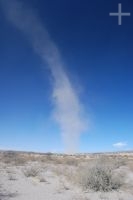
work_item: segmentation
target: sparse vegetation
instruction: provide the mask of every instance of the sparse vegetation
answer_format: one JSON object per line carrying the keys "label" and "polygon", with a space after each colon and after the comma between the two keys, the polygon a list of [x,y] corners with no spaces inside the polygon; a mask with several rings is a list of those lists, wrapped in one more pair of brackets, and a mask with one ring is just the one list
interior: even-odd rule
{"label": "sparse vegetation", "polygon": [[23,171],[25,176],[28,177],[34,177],[38,176],[40,172],[40,168],[39,168],[35,166],[29,166],[31,167],[26,167]]}
{"label": "sparse vegetation", "polygon": [[4,152],[2,157],[2,161],[6,164],[11,164],[17,166],[19,166],[24,165],[28,162],[29,158],[28,159],[24,156],[18,154],[20,153],[9,151],[10,152],[6,151],[8,152]]}
{"label": "sparse vegetation", "polygon": [[105,158],[101,157],[103,158],[99,159],[98,160],[93,162],[90,166],[86,166],[82,168],[82,172],[80,168],[79,179],[79,181],[82,186],[86,189],[90,189],[96,191],[102,191],[107,192],[112,190],[116,190],[120,188],[124,183],[123,178],[123,176],[118,175],[114,173],[114,169],[115,170],[117,165],[114,163],[107,162],[107,160],[104,161]]}
{"label": "sparse vegetation", "polygon": [[[9,185],[11,184],[15,186],[19,183],[23,183],[25,180],[25,184],[27,184],[27,188],[31,185],[32,184],[31,188],[35,186],[43,193],[45,188],[49,188],[50,192],[54,189],[59,191],[59,193],[68,193],[72,190],[76,191],[78,187],[79,194],[75,197],[71,199],[85,199],[83,200],[96,199],[102,200],[108,199],[112,200],[113,199],[119,200],[121,198],[124,200],[126,200],[126,196],[132,192],[133,185],[132,184],[132,178],[133,160],[131,155],[130,158],[126,156],[121,156],[121,154],[114,154],[110,155],[106,154],[67,155],[60,154],[62,155],[47,153],[48,154],[21,153],[17,152],[13,153],[8,152],[4,153],[2,152],[0,156],[1,168],[2,182],[6,181]],[[23,178],[21,181],[22,176],[22,172],[24,177],[32,177],[27,182],[27,178]],[[23,184],[23,186],[26,190],[26,186]],[[18,187],[17,191],[22,188]],[[42,187],[46,185],[48,187]],[[91,196],[94,194],[94,198]],[[125,195],[123,198],[123,194]]]}

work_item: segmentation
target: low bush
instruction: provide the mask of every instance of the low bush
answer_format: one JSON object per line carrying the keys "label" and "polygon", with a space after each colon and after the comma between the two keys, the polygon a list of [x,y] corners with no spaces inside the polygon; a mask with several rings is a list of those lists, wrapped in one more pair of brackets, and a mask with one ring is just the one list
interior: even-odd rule
{"label": "low bush", "polygon": [[39,175],[40,171],[40,169],[39,168],[34,166],[32,166],[25,168],[23,171],[25,176],[28,177],[35,177]]}
{"label": "low bush", "polygon": [[[123,179],[124,177],[119,174],[114,173],[115,170],[114,165],[106,164],[108,163],[103,162],[102,163],[100,159],[96,162],[96,161],[89,166],[84,167],[83,166],[81,171],[81,168],[78,174],[79,178],[79,180],[80,184],[86,189],[90,189],[94,191],[102,191],[106,192],[119,189],[123,184],[124,183]],[[101,160],[103,161],[103,159]]]}

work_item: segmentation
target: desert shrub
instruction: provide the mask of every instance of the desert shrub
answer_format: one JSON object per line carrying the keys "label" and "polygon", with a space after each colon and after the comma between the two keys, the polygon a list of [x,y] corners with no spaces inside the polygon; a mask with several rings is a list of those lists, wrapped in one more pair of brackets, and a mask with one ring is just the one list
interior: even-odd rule
{"label": "desert shrub", "polygon": [[4,152],[2,158],[2,162],[6,163],[4,164],[8,164],[17,165],[15,166],[23,165],[27,163],[27,161],[26,157],[25,157],[20,154],[16,152],[10,151],[6,151],[8,152]]}
{"label": "desert shrub", "polygon": [[63,157],[61,156],[62,157],[54,155],[49,153],[50,154],[46,154],[46,155],[42,157],[41,162],[50,163],[55,164],[59,164],[60,165],[61,164],[73,166],[77,166],[79,162],[79,159],[75,158],[76,157],[64,156]]}
{"label": "desert shrub", "polygon": [[40,172],[40,168],[39,168],[35,166],[29,166],[31,167],[26,167],[23,171],[24,175],[27,177],[34,177],[38,176]]}
{"label": "desert shrub", "polygon": [[14,158],[16,158],[16,153],[11,151],[8,151],[3,153],[2,161],[7,164],[9,164],[13,162]]}
{"label": "desert shrub", "polygon": [[128,159],[123,157],[117,157],[113,159],[114,164],[116,168],[118,168],[122,166],[125,166],[127,163]]}
{"label": "desert shrub", "polygon": [[21,166],[25,165],[28,161],[25,157],[21,156],[18,155],[18,157],[17,155],[15,159],[14,157],[13,164],[16,166]]}
{"label": "desert shrub", "polygon": [[76,158],[72,157],[64,157],[62,160],[62,164],[73,166],[77,166],[78,164],[78,160]]}
{"label": "desert shrub", "polygon": [[47,161],[52,161],[53,159],[53,154],[50,152],[48,152],[45,154]]}
{"label": "desert shrub", "polygon": [[71,166],[77,165],[77,164],[76,160],[69,158],[64,160],[64,164],[69,165],[73,165]]}
{"label": "desert shrub", "polygon": [[111,165],[106,163],[102,163],[100,159],[96,162],[96,161],[91,164],[90,166],[82,167],[82,171],[81,168],[78,174],[79,178],[79,180],[80,184],[86,189],[91,189],[95,191],[102,191],[107,192],[112,190],[116,190],[120,188],[123,184],[123,177],[114,173],[114,166]]}
{"label": "desert shrub", "polygon": [[98,161],[98,164],[103,165],[103,164],[108,166],[114,169],[118,168],[122,166],[126,165],[127,161],[127,159],[119,156],[111,157],[110,157],[107,155],[101,155],[98,159],[94,159],[94,161],[92,161],[97,163]]}

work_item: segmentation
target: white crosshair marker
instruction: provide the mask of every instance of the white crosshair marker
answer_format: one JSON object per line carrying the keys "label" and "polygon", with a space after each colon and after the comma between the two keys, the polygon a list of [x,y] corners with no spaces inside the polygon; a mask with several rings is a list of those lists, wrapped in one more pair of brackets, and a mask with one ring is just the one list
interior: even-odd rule
{"label": "white crosshair marker", "polygon": [[131,16],[131,13],[122,13],[122,5],[120,2],[118,5],[118,13],[109,13],[110,16],[118,16],[118,25],[122,25],[122,17],[125,16]]}

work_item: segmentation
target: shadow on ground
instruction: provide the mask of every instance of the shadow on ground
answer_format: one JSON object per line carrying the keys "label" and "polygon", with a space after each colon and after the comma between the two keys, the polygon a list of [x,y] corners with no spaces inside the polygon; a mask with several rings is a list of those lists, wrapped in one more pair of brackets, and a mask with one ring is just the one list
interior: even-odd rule
{"label": "shadow on ground", "polygon": [[0,200],[9,200],[9,199],[17,196],[17,193],[12,193],[4,192],[0,191]]}

